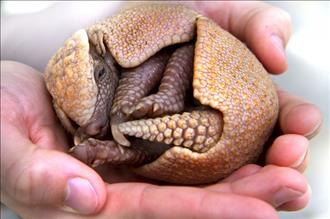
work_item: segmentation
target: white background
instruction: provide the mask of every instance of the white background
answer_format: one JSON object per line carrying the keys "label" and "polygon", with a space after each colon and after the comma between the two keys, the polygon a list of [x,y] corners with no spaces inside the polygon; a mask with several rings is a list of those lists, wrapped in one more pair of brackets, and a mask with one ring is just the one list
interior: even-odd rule
{"label": "white background", "polygon": [[[305,209],[297,212],[288,213],[286,212],[280,213],[281,218],[286,219],[292,218],[311,219],[330,219],[329,206],[330,181],[329,148],[329,110],[330,92],[329,88],[330,78],[330,9],[329,2],[318,2],[268,2],[288,11],[292,17],[294,29],[294,33],[287,48],[287,53],[289,64],[289,69],[284,75],[273,77],[279,85],[317,105],[321,110],[324,116],[324,125],[319,135],[312,140],[310,148],[311,156],[311,162],[305,174],[311,185],[313,192],[311,201]],[[1,60],[8,59],[26,63],[42,72],[50,58],[54,53],[73,32],[94,23],[100,19],[112,14],[122,6],[121,2],[41,2],[1,2]],[[6,219],[17,218],[2,205],[1,210],[1,218]]]}

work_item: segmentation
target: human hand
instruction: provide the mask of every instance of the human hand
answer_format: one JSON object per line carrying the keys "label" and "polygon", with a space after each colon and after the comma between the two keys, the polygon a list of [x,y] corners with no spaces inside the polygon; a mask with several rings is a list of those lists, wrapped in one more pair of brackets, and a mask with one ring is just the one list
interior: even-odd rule
{"label": "human hand", "polygon": [[96,172],[65,153],[68,144],[63,130],[57,120],[52,107],[50,99],[44,84],[42,74],[25,65],[13,62],[1,61],[1,201],[25,218],[56,218],[56,215],[62,213],[65,206],[73,208],[81,213],[93,213],[101,209],[106,199],[106,189],[103,181]]}
{"label": "human hand", "polygon": [[[147,183],[120,183],[108,184],[106,191],[98,176],[90,169],[57,150],[62,151],[66,150],[63,133],[56,124],[49,100],[45,99],[44,88],[36,87],[34,80],[41,80],[31,76],[33,70],[22,70],[23,66],[14,66],[15,70],[11,69],[11,74],[21,69],[20,73],[30,80],[21,80],[17,74],[8,84],[14,84],[14,88],[24,92],[27,96],[21,103],[31,102],[36,103],[40,102],[47,106],[43,118],[44,122],[52,120],[53,127],[45,126],[41,127],[44,131],[33,139],[31,134],[37,129],[27,127],[29,135],[25,135],[23,142],[28,142],[28,146],[19,147],[13,144],[22,140],[22,130],[23,123],[2,120],[2,135],[1,144],[2,152],[6,151],[6,157],[1,153],[1,168],[2,195],[1,200],[25,217],[37,218],[46,215],[50,218],[60,217],[73,218],[81,218],[82,216],[67,213],[58,208],[63,202],[65,195],[65,183],[70,176],[79,176],[89,179],[99,197],[98,203],[94,209],[88,212],[83,209],[83,214],[98,211],[105,202],[104,208],[98,214],[100,218],[107,216],[118,218],[128,216],[159,218],[187,218],[192,217],[211,218],[216,217],[229,218],[277,218],[273,207],[286,210],[295,210],[303,207],[308,200],[307,184],[302,175],[288,167],[292,166],[307,150],[307,140],[302,136],[313,130],[321,119],[318,111],[312,106],[285,93],[279,93],[281,105],[280,126],[284,134],[296,133],[300,135],[283,135],[276,140],[268,152],[266,160],[267,164],[275,164],[264,167],[253,165],[244,166],[220,183],[201,188],[166,186],[160,186]],[[87,206],[93,206],[93,198],[86,198],[81,201]],[[19,111],[22,116],[27,111],[33,114],[30,121],[35,121],[36,116],[43,115],[27,110],[25,112]],[[290,123],[307,117],[311,118],[301,125]],[[6,108],[4,104],[6,99],[2,98],[1,108],[3,114]],[[119,182],[123,180],[125,172],[116,176]],[[17,163],[15,170],[9,169],[11,163]],[[29,160],[34,165],[19,165]],[[39,138],[38,146],[29,144]],[[16,92],[17,98],[21,100],[22,92]],[[16,160],[8,163],[11,154]],[[115,177],[111,172],[107,172],[110,179]],[[34,94],[27,94],[28,90],[36,90]],[[38,110],[31,105],[24,108]],[[229,16],[234,18],[238,15],[234,13]],[[18,80],[23,83],[9,83]],[[45,174],[52,182],[45,180]],[[33,157],[33,151],[39,151],[34,153],[39,156]],[[104,197],[107,192],[108,198],[106,202]],[[228,10],[235,6],[226,6]],[[270,59],[278,64],[275,58]],[[41,101],[41,93],[45,101]],[[7,150],[6,143],[10,143]],[[15,153],[17,149],[22,153]],[[251,209],[260,209],[252,212]],[[285,56],[283,62],[286,66]],[[126,180],[131,180],[129,175]],[[2,92],[3,98],[6,92]],[[10,113],[14,108],[10,107]],[[30,118],[26,114],[24,118]],[[260,21],[265,20],[258,17]],[[291,193],[298,190],[296,194]],[[2,68],[2,75],[5,73]],[[241,13],[241,9],[236,11]],[[279,196],[276,191],[280,191]],[[10,134],[14,136],[9,138]],[[246,34],[242,34],[247,38]]]}
{"label": "human hand", "polygon": [[[266,153],[266,166],[248,165],[239,169],[230,176],[219,183],[201,188],[178,187],[162,187],[146,184],[112,184],[112,194],[120,194],[125,197],[132,197],[136,191],[137,200],[144,200],[139,202],[127,198],[116,200],[115,208],[108,201],[106,209],[116,213],[126,211],[133,212],[137,215],[156,215],[166,219],[174,215],[180,218],[188,218],[192,217],[211,218],[215,217],[230,218],[276,218],[275,210],[297,210],[305,207],[310,197],[310,191],[307,183],[302,174],[308,163],[308,139],[316,134],[321,125],[321,116],[319,110],[311,104],[282,90],[278,89],[280,108],[279,122],[274,142]],[[277,74],[286,70],[287,64],[284,49],[291,35],[291,28],[290,17],[283,11],[261,2],[212,2],[212,4],[199,1],[188,4],[213,19],[246,43],[262,62],[269,72]],[[135,189],[126,192],[127,188],[131,188]],[[131,205],[126,205],[133,202],[133,211]],[[115,173],[112,169],[107,173]],[[259,209],[252,213],[251,209]],[[159,203],[166,203],[166,205],[159,205]],[[110,179],[115,177],[111,174]]]}
{"label": "human hand", "polygon": [[[273,211],[271,207],[259,199],[232,194],[225,185],[229,183],[221,183],[221,189],[217,186],[201,188],[168,186],[160,186],[147,183],[118,183],[108,184],[106,189],[102,180],[93,170],[66,154],[67,146],[66,137],[53,112],[50,99],[45,89],[42,75],[28,66],[12,62],[1,62],[1,69],[1,119],[2,123],[1,136],[1,201],[24,218],[83,218],[82,214],[88,214],[100,211],[98,217],[110,217],[118,218],[135,215],[144,218],[149,216],[153,218],[167,218],[171,217],[184,218],[200,215],[204,217],[210,214],[217,203],[222,203],[225,210],[226,205],[235,202],[239,203],[236,208],[221,214],[236,214],[238,208],[246,212],[252,206],[266,210],[263,217]],[[125,171],[106,170],[104,175],[108,175],[109,182],[114,180],[123,181],[141,180],[130,175]],[[74,214],[67,211],[69,206],[81,214]],[[229,182],[240,176],[236,174],[226,180]],[[256,167],[248,167],[247,172],[255,171]],[[220,190],[227,193],[218,195]],[[195,206],[195,210],[191,211],[191,206]],[[68,196],[68,189],[72,196]],[[97,216],[92,214],[91,219]],[[205,196],[205,201],[201,200]]]}
{"label": "human hand", "polygon": [[[187,3],[192,7],[211,18],[227,30],[244,42],[254,53],[270,73],[275,74],[283,73],[287,68],[287,61],[285,55],[284,49],[290,38],[292,30],[290,16],[284,11],[263,2],[231,2],[229,1],[208,3],[201,1]],[[280,104],[279,125],[277,132],[280,134],[270,149],[266,158],[266,163],[282,166],[290,166],[302,171],[306,168],[308,159],[308,140],[317,134],[321,126],[322,120],[320,112],[315,106],[298,97],[292,95],[278,87],[277,90]],[[283,156],[284,152],[293,156]],[[293,161],[299,161],[297,164]]]}
{"label": "human hand", "polygon": [[[241,40],[250,48],[270,73],[275,74],[283,73],[287,68],[287,61],[285,55],[284,49],[290,38],[292,30],[290,16],[282,10],[262,2],[235,2],[228,1],[207,3],[202,1],[188,2],[187,4],[212,19]],[[306,101],[283,90],[278,87],[277,89],[280,105],[280,111],[277,130],[275,130],[273,138],[274,142],[266,153],[265,164],[270,164],[283,167],[290,167],[302,172],[306,169],[309,159],[308,140],[316,135],[321,128],[322,120],[321,114],[317,107]],[[303,207],[308,203],[310,190],[305,195],[298,200],[288,203],[278,208],[281,210],[297,210]]]}

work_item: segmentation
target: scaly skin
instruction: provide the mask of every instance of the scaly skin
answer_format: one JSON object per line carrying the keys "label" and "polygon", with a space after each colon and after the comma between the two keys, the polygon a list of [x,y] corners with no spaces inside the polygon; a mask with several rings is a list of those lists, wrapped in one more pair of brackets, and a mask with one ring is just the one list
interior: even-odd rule
{"label": "scaly skin", "polygon": [[122,147],[114,141],[110,140],[101,140],[90,138],[85,140],[79,144],[71,148],[69,151],[70,154],[75,157],[87,164],[94,167],[106,163],[110,163],[113,165],[124,164],[128,164],[132,165],[137,166],[150,162],[156,159],[162,152],[170,147],[170,146],[163,143],[157,143],[144,141],[139,139],[135,139],[132,143],[134,147]]}
{"label": "scaly skin", "polygon": [[144,5],[143,7],[139,7],[129,10],[123,11],[117,15],[96,24],[87,29],[90,42],[96,47],[100,54],[104,54],[108,48],[120,66],[127,68],[136,67],[148,59],[162,48],[173,44],[187,42],[193,39],[195,35],[195,21],[198,14],[194,11],[180,5],[173,6],[169,5]]}
{"label": "scaly skin", "polygon": [[75,134],[75,144],[86,139],[91,136],[102,138],[108,134],[110,129],[109,118],[110,110],[113,101],[115,90],[117,86],[118,82],[118,76],[119,72],[115,65],[115,61],[110,54],[106,53],[104,57],[98,56],[94,48],[91,46],[90,53],[92,58],[94,62],[93,64],[94,68],[94,77],[96,81],[98,92],[95,105],[95,109],[91,117],[85,125],[79,127]]}
{"label": "scaly skin", "polygon": [[[97,95],[98,92],[96,83],[92,74],[93,68],[91,64],[92,60],[90,59],[88,37],[85,30],[79,30],[69,39],[65,43],[63,47],[59,49],[49,62],[45,71],[45,77],[46,85],[53,98],[53,102],[58,107],[54,108],[62,112],[58,114],[60,119],[67,117],[67,123],[70,117],[79,126],[84,126],[91,117],[95,110]],[[69,124],[64,126],[67,128]]]}
{"label": "scaly skin", "polygon": [[186,91],[190,88],[192,81],[193,70],[194,48],[194,44],[186,44],[188,45],[183,45],[174,52],[169,60],[160,85],[157,93],[146,97],[139,101],[131,113],[135,119],[142,118],[147,115],[149,117],[153,117],[181,112],[184,110],[185,104]]}
{"label": "scaly skin", "polygon": [[114,103],[111,110],[111,120],[120,120],[125,121],[128,119],[133,108],[142,98],[149,94],[152,89],[156,87],[163,75],[167,61],[170,55],[169,51],[162,51],[147,60],[147,61],[135,68],[123,70],[120,81],[116,90],[115,96]]}
{"label": "scaly skin", "polygon": [[141,152],[143,151],[136,150],[129,148],[125,148],[118,146],[116,142],[112,141],[103,141],[91,138],[89,138],[83,142],[78,145],[71,148],[70,151],[71,155],[76,157],[85,163],[95,167],[104,163],[119,164],[133,164],[138,165],[144,163],[147,158],[148,154]]}
{"label": "scaly skin", "polygon": [[119,129],[123,134],[140,138],[154,142],[163,142],[169,145],[178,146],[182,146],[198,152],[204,152],[211,148],[220,138],[223,124],[221,116],[218,111],[210,110],[199,110],[201,111],[186,112],[182,114],[177,114],[170,116],[165,116],[161,118],[150,119],[134,121],[130,121],[119,124]]}
{"label": "scaly skin", "polygon": [[135,105],[145,96],[149,94],[152,89],[158,84],[161,79],[168,59],[170,55],[169,51],[164,50],[151,57],[144,63],[134,68],[128,69],[124,69],[121,76],[118,87],[117,87],[113,105],[111,111],[111,128],[112,134],[114,138],[118,143],[122,145],[129,146],[130,144],[120,131],[119,131],[117,126],[119,123],[127,121],[130,117],[130,113]]}
{"label": "scaly skin", "polygon": [[[147,147],[149,151],[143,152],[148,158],[152,154],[156,157],[150,160],[146,159],[134,170],[145,177],[175,183],[191,184],[210,183],[225,177],[241,166],[254,161],[262,151],[262,147],[268,138],[277,119],[278,109],[278,101],[274,85],[262,65],[246,46],[212,21],[183,6],[157,4],[129,9],[92,26],[85,31],[77,32],[52,59],[46,70],[46,82],[60,116],[69,117],[60,119],[69,130],[76,127],[65,125],[69,121],[74,121],[80,128],[85,126],[94,113],[98,90],[97,83],[93,78],[93,58],[90,60],[89,47],[95,48],[99,56],[103,57],[109,52],[123,69],[139,66],[162,49],[170,45],[195,41],[192,88],[195,103],[205,106],[190,113],[184,112],[180,115],[165,116],[161,118],[145,119],[134,121],[130,118],[125,122],[116,124],[116,131],[122,135],[126,134],[153,140],[158,138],[159,142],[152,141],[150,147],[143,144],[148,141],[135,138],[126,140],[131,147],[124,149],[122,153],[116,153],[115,157],[111,157],[111,148],[115,151],[120,151],[120,147],[109,142],[109,148],[95,157],[95,150],[102,146],[88,145],[88,139],[82,142],[86,147],[80,155],[80,160],[91,156],[96,162],[119,160],[133,151],[132,157],[136,156]],[[73,81],[76,71],[74,62],[78,65],[82,79]],[[199,129],[207,129],[204,140],[195,135]],[[178,135],[175,131],[180,126],[186,124],[187,128],[182,128],[182,134]],[[163,98],[171,99],[170,95],[163,93]],[[70,92],[70,88],[77,88],[76,93]],[[193,118],[197,111],[199,118]],[[123,99],[130,97],[128,93]],[[153,130],[157,135],[154,139]],[[152,129],[157,123],[157,129]],[[161,109],[167,111],[166,106]],[[116,142],[122,144],[121,139]],[[92,93],[86,93],[87,89]],[[207,120],[209,124],[203,123]]]}

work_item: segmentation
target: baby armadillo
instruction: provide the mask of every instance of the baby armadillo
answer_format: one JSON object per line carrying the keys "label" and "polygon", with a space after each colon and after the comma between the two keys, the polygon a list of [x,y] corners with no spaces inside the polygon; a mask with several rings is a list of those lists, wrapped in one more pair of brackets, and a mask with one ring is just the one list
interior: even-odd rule
{"label": "baby armadillo", "polygon": [[240,167],[257,159],[264,145],[271,133],[278,116],[278,99],[272,80],[258,60],[244,44],[211,20],[184,6],[175,4],[148,4],[125,10],[87,28],[75,32],[56,53],[49,62],[45,72],[46,85],[53,99],[55,109],[64,127],[73,135],[75,146],[69,150],[72,155],[92,166],[96,166],[106,162],[114,165],[123,164],[130,164],[137,173],[149,178],[173,183],[190,184],[210,183],[222,179]]}

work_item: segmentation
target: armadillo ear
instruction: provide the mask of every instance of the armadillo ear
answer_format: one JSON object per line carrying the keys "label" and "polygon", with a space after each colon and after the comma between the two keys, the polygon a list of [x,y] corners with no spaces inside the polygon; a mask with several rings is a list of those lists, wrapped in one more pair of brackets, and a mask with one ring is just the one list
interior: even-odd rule
{"label": "armadillo ear", "polygon": [[88,29],[88,33],[90,40],[96,47],[103,51],[104,46],[103,43],[106,43],[111,53],[119,64],[124,68],[136,67],[160,50],[166,46],[189,41],[195,36],[195,30],[197,13],[181,5],[172,6],[168,5],[155,4],[153,5],[145,5],[124,11],[119,14],[93,26]]}
{"label": "armadillo ear", "polygon": [[94,112],[97,95],[98,92],[93,73],[93,61],[90,56],[89,51],[89,40],[86,31],[82,29],[74,33],[55,54],[51,59],[48,64],[45,71],[45,77],[46,85],[52,97],[56,100],[56,104],[64,111],[66,115],[80,126],[84,125],[87,122]]}

